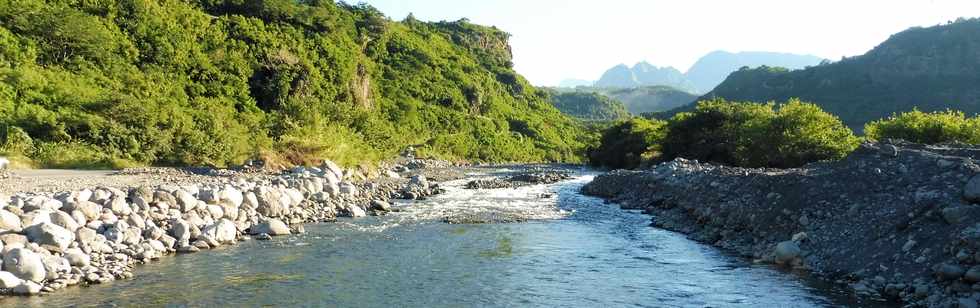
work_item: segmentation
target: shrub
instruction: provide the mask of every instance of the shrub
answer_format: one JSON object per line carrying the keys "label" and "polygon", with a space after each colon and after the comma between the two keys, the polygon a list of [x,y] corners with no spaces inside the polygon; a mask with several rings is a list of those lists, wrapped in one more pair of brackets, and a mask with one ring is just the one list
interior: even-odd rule
{"label": "shrub", "polygon": [[889,118],[874,121],[865,125],[865,133],[868,139],[877,140],[886,138],[901,139],[912,142],[930,144],[953,142],[958,142],[974,144],[980,144],[980,117],[967,118],[963,112],[949,110],[941,112],[926,113],[918,110],[895,115]]}
{"label": "shrub", "polygon": [[677,114],[669,122],[663,144],[663,156],[666,160],[681,157],[744,167],[796,167],[816,161],[842,158],[855,149],[859,141],[847,127],[836,117],[823,111],[816,105],[792,99],[783,104],[738,103],[719,100],[700,102],[694,112]]}
{"label": "shrub", "polygon": [[589,152],[589,158],[592,165],[616,168],[633,168],[654,157],[659,149],[659,145],[665,134],[667,125],[665,121],[635,118],[620,123],[608,129],[602,134],[599,147]]}

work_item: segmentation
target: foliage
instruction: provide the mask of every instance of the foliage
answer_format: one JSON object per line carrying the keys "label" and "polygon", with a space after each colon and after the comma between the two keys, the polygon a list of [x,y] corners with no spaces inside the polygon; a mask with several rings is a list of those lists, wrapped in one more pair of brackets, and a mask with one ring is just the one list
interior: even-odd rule
{"label": "foliage", "polygon": [[579,123],[562,115],[548,103],[547,95],[531,86],[512,69],[506,32],[464,21],[427,23],[412,19],[395,23],[370,6],[320,1],[264,0],[129,0],[95,1],[53,0],[40,1],[0,0],[0,128],[24,133],[4,151],[64,166],[52,153],[74,157],[71,161],[127,161],[140,164],[229,166],[263,153],[304,160],[317,155],[335,156],[350,164],[374,161],[412,145],[442,157],[496,161],[578,161],[584,147]]}
{"label": "foliage", "polygon": [[592,165],[616,168],[634,168],[653,157],[659,149],[659,145],[666,133],[667,122],[658,120],[648,120],[640,118],[634,118],[617,124],[605,130],[602,135],[598,148],[591,150],[589,156]]}
{"label": "foliage", "polygon": [[663,141],[663,152],[665,160],[681,157],[744,167],[797,167],[810,162],[842,158],[857,147],[859,139],[835,117],[823,111],[815,105],[792,99],[783,104],[738,103],[719,100],[700,102],[694,112],[678,114],[669,121],[668,132]]}
{"label": "foliage", "polygon": [[931,144],[955,142],[974,144],[980,144],[980,116],[967,118],[963,112],[949,110],[945,111],[928,113],[917,110],[899,114],[886,119],[879,120],[866,124],[865,129],[866,136],[874,141],[888,138],[904,140],[919,143]]}
{"label": "foliage", "polygon": [[594,92],[564,92],[550,91],[552,105],[562,112],[576,118],[587,121],[613,121],[625,119],[631,117],[623,104],[604,95]]}

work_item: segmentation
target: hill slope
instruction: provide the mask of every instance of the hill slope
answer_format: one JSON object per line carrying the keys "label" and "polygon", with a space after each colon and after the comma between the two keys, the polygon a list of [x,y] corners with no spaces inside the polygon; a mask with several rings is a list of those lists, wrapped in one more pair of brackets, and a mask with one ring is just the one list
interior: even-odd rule
{"label": "hill slope", "polygon": [[973,114],[980,112],[980,50],[980,19],[973,18],[945,25],[923,28],[913,28],[894,35],[866,54],[837,62],[796,71],[767,67],[738,70],[703,98],[720,97],[730,100],[779,101],[795,97],[818,104],[824,109],[837,115],[850,127],[860,130],[864,123],[916,108],[925,111],[944,110],[950,108]]}
{"label": "hill slope", "polygon": [[559,92],[555,91],[551,94],[553,106],[566,114],[579,119],[587,121],[614,121],[629,118],[630,114],[622,103],[604,95],[594,92]]}
{"label": "hill slope", "polygon": [[665,86],[646,86],[637,88],[625,89],[608,89],[602,93],[622,102],[630,113],[639,114],[665,111],[694,102],[697,98],[697,95],[671,87]]}
{"label": "hill slope", "polygon": [[824,59],[814,56],[772,52],[742,52],[734,53],[723,51],[714,51],[702,57],[686,72],[685,76],[694,86],[699,93],[709,92],[725,80],[728,75],[744,67],[772,66],[793,69],[802,69],[808,66],[818,65]]}
{"label": "hill slope", "polygon": [[490,160],[577,160],[581,147],[578,124],[551,106],[545,93],[534,88],[512,68],[508,34],[495,28],[475,25],[465,21],[428,23],[409,18],[402,22],[391,21],[371,6],[339,4],[329,1],[141,0],[93,1],[52,0],[48,1],[5,1],[0,7],[0,138],[0,153],[26,156],[46,164],[122,160],[144,164],[234,164],[261,153],[276,152],[290,159],[327,156],[353,163],[393,154],[411,144],[424,152],[445,157]]}

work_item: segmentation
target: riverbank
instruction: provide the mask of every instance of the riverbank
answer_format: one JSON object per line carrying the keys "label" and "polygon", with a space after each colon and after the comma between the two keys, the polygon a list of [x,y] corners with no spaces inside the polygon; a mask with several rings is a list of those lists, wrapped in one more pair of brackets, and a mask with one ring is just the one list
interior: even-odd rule
{"label": "riverbank", "polygon": [[176,253],[191,253],[223,246],[250,239],[268,239],[274,236],[305,232],[302,223],[333,221],[337,216],[358,217],[383,214],[391,210],[390,199],[420,199],[440,192],[438,184],[429,182],[427,175],[442,180],[463,176],[450,163],[436,161],[406,160],[384,168],[381,176],[369,179],[352,170],[345,170],[329,161],[317,168],[298,167],[282,173],[246,172],[227,170],[159,168],[134,169],[117,172],[32,171],[9,173],[0,186],[0,246],[3,256],[0,278],[0,294],[30,295],[51,292],[73,285],[106,283],[117,279],[133,278],[133,266]]}
{"label": "riverbank", "polygon": [[724,167],[680,159],[640,171],[614,171],[598,177],[582,189],[585,193],[606,198],[627,209],[640,209],[652,215],[654,226],[686,234],[693,239],[733,251],[761,262],[776,263],[815,273],[831,281],[850,285],[857,294],[903,302],[907,305],[932,307],[955,306],[975,307],[980,297],[980,207],[980,167],[975,160],[980,157],[980,148],[940,147],[896,143],[892,144],[866,144],[842,161],[815,163],[796,169],[752,169]]}

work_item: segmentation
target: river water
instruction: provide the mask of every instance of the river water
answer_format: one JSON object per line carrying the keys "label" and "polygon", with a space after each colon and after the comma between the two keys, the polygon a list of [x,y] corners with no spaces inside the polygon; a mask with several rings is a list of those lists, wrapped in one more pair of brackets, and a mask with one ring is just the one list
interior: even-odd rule
{"label": "river water", "polygon": [[[461,181],[446,183],[449,192],[422,202],[397,204],[404,211],[390,215],[306,226],[307,233],[265,241],[245,241],[232,247],[163,259],[137,268],[135,279],[88,287],[72,287],[44,297],[1,299],[0,306],[216,306],[447,307],[530,307],[813,307],[861,305],[838,290],[767,266],[758,266],[689,240],[678,234],[649,227],[649,217],[577,193],[593,176],[581,173],[572,180],[557,184],[500,190],[463,190]],[[441,218],[462,211],[518,211],[535,220],[509,224],[453,225],[444,223]]]}

